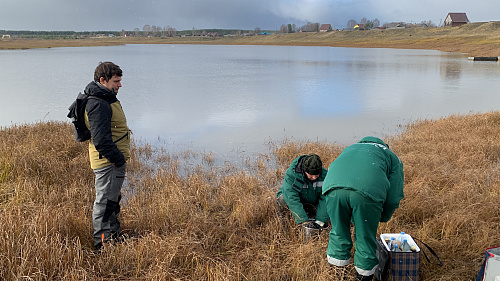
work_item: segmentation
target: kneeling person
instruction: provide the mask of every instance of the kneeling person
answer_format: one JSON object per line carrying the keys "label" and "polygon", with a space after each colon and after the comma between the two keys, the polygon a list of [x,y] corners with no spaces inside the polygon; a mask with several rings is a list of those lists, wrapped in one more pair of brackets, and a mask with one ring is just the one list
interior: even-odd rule
{"label": "kneeling person", "polygon": [[277,198],[278,206],[281,213],[287,209],[291,212],[297,225],[302,224],[307,227],[319,229],[327,226],[327,222],[329,218],[327,213],[325,197],[322,193],[322,186],[324,178],[326,177],[327,171],[323,166],[322,162],[319,156],[315,154],[303,155],[296,158],[290,165],[286,172],[283,183],[277,194]]}

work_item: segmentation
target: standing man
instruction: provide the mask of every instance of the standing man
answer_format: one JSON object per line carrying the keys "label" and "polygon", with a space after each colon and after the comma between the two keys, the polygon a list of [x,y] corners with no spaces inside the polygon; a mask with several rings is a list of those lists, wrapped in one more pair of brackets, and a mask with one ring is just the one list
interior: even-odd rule
{"label": "standing man", "polygon": [[303,155],[296,158],[290,165],[286,172],[283,184],[277,194],[277,203],[281,213],[287,209],[291,211],[297,225],[302,223],[305,227],[319,229],[327,226],[328,217],[325,198],[322,194],[322,187],[323,181],[328,171],[323,168],[322,162],[319,156],[315,154]]}
{"label": "standing man", "polygon": [[372,280],[374,272],[379,262],[376,256],[377,243],[376,238],[379,222],[387,222],[398,207],[400,201],[404,196],[403,191],[404,183],[403,164],[400,160],[381,139],[374,137],[365,137],[356,144],[347,147],[330,166],[323,185],[323,193],[326,197],[327,210],[332,222],[332,228],[329,235],[329,243],[327,253],[328,262],[332,265],[341,267],[346,266],[350,263],[352,243],[350,228],[351,220],[355,225],[355,244],[354,265],[357,272],[356,280]]}
{"label": "standing man", "polygon": [[96,195],[93,210],[94,247],[98,250],[102,248],[104,243],[117,238],[122,233],[118,216],[120,211],[121,189],[126,173],[126,162],[130,157],[130,136],[124,112],[116,96],[121,85],[122,71],[119,66],[111,62],[101,62],[96,68],[94,74],[94,80],[87,85],[84,93],[90,96],[86,105],[85,122],[91,133],[89,145],[90,164],[95,174],[95,183]]}

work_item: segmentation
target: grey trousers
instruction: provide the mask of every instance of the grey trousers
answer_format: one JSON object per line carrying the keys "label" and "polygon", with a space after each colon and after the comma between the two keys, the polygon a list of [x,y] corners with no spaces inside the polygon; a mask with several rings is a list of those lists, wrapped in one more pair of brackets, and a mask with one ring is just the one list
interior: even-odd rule
{"label": "grey trousers", "polygon": [[121,230],[120,224],[118,217],[120,211],[121,189],[125,178],[126,170],[126,164],[118,168],[117,169],[114,165],[94,170],[95,178],[95,183],[96,197],[94,202],[92,220],[93,218],[93,226],[94,246],[98,247],[102,246],[102,242],[109,240],[120,234]]}

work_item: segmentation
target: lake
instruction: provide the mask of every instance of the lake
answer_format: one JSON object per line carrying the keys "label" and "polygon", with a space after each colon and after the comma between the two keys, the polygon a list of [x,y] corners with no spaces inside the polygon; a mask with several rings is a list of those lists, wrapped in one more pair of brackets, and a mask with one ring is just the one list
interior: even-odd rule
{"label": "lake", "polygon": [[398,133],[401,126],[419,119],[435,119],[452,114],[463,114],[499,110],[500,96],[497,92],[500,84],[500,68],[498,62],[476,62],[467,60],[463,55],[429,50],[371,49],[322,47],[271,46],[154,45],[126,45],[124,46],[37,49],[27,50],[0,50],[0,126],[49,120],[66,120],[67,108],[78,94],[93,78],[93,72],[99,61],[113,61],[124,70],[122,86],[118,95],[127,116],[128,123],[136,140],[162,145],[168,150],[177,151],[187,149],[214,153],[220,157],[249,156],[268,151],[268,141],[279,143],[285,139],[335,142],[347,145],[369,135],[382,137]]}

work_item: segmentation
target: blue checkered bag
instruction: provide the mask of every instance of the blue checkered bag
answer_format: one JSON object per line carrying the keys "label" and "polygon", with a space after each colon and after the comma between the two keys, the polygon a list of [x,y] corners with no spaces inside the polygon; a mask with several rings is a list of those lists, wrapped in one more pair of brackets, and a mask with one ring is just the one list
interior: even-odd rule
{"label": "blue checkered bag", "polygon": [[419,280],[420,270],[421,253],[423,253],[427,262],[442,266],[443,264],[434,250],[425,243],[415,237],[411,237],[410,241],[413,243],[417,241],[421,243],[435,258],[438,262],[432,262],[424,250],[417,247],[417,252],[395,252],[389,251],[386,244],[382,240],[382,236],[387,237],[398,235],[399,234],[383,234],[380,239],[377,239],[377,257],[380,263],[375,272],[375,276],[376,280],[388,280],[397,281],[406,280],[417,281]]}
{"label": "blue checkered bag", "polygon": [[390,259],[389,264],[390,274],[393,281],[408,280],[417,281],[419,280],[420,262],[420,252],[389,252]]}

